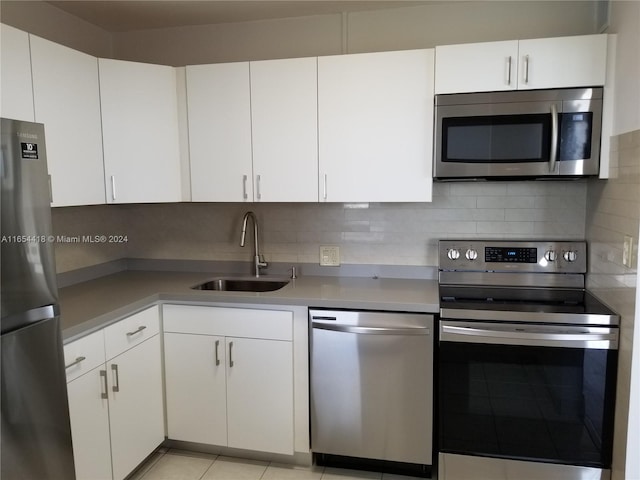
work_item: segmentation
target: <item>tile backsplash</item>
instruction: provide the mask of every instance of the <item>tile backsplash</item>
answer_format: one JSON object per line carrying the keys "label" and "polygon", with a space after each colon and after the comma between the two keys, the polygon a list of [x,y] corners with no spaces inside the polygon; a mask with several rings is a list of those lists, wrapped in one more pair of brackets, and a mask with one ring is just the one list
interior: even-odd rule
{"label": "tile backsplash", "polygon": [[432,203],[380,204],[202,203],[112,205],[60,208],[53,209],[54,234],[72,237],[83,235],[126,235],[127,243],[56,243],[56,259],[59,273],[127,257],[132,258],[251,261],[251,242],[246,249],[239,247],[242,214],[251,209],[258,215],[261,232],[261,249],[269,262],[319,263],[319,245],[339,245],[342,264],[367,264],[437,266],[437,240],[445,238],[542,238],[583,239],[585,235],[585,217],[587,201],[587,181],[572,181],[435,183]]}
{"label": "tile backsplash", "polygon": [[[588,288],[620,315],[620,341],[614,441],[613,478],[625,478],[624,470],[628,429],[632,352],[635,324],[638,317],[635,305],[638,274],[638,238],[640,230],[640,129],[611,138],[611,155],[612,163],[611,178],[605,182],[599,181],[590,182],[588,188],[587,228],[586,235],[590,248],[590,271],[587,281]],[[625,235],[632,237],[631,267],[623,265],[623,244]]]}

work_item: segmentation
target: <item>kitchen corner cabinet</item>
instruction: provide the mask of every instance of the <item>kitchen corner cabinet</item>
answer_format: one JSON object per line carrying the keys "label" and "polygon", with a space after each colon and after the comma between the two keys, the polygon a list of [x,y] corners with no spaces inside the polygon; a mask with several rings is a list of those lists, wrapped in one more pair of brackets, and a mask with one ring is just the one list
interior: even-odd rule
{"label": "kitchen corner cabinet", "polygon": [[249,66],[248,61],[224,64],[186,66],[187,94],[192,201],[215,202],[236,202],[253,201],[253,180],[251,137],[251,108]]}
{"label": "kitchen corner cabinet", "polygon": [[435,94],[461,93],[489,91],[579,87],[604,85],[606,77],[607,34],[563,37],[450,45],[436,47]]}
{"label": "kitchen corner cabinet", "polygon": [[0,117],[34,122],[34,110],[32,86],[31,64],[29,40],[29,34],[8,25],[0,24],[0,83],[1,87],[0,98]]}
{"label": "kitchen corner cabinet", "polygon": [[294,451],[293,360],[293,313],[284,311],[197,306],[165,305],[163,309],[164,326],[165,378],[168,437],[172,439],[250,450],[291,455]]}
{"label": "kitchen corner cabinet", "polygon": [[318,57],[319,173],[320,202],[417,202],[432,201],[432,160],[434,55],[433,49]]}
{"label": "kitchen corner cabinet", "polygon": [[173,67],[99,58],[100,97],[102,118],[105,184],[107,203],[138,203],[181,202],[181,182],[180,155],[178,135],[178,115],[176,73]]}
{"label": "kitchen corner cabinet", "polygon": [[105,204],[104,173],[98,73],[98,62],[97,58],[32,35],[30,39],[33,77],[33,91],[36,121],[45,125],[48,168],[50,173],[52,193],[52,207],[100,204]]}
{"label": "kitchen corner cabinet", "polygon": [[78,480],[123,479],[135,469],[164,439],[163,393],[162,386],[162,365],[160,345],[158,307],[154,306],[65,346],[65,362],[67,366],[68,395],[76,474]]}
{"label": "kitchen corner cabinet", "polygon": [[251,113],[254,185],[254,200],[269,202],[314,202],[318,201],[317,85],[317,59],[313,57],[250,62]]}

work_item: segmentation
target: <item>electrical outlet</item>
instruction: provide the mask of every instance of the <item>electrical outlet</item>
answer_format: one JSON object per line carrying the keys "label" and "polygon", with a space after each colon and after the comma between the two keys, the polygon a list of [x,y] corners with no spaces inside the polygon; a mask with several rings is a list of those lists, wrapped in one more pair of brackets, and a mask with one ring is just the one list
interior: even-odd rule
{"label": "electrical outlet", "polygon": [[633,238],[630,236],[625,234],[624,238],[623,251],[623,265],[630,268],[632,267]]}
{"label": "electrical outlet", "polygon": [[320,266],[339,266],[340,264],[339,246],[320,246]]}

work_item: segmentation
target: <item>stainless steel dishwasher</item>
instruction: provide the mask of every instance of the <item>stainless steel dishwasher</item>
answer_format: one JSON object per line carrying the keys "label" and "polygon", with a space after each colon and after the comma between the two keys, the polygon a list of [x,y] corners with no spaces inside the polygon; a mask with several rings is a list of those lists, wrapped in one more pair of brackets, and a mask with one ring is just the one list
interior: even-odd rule
{"label": "stainless steel dishwasher", "polygon": [[318,464],[366,469],[431,477],[433,427],[433,315],[310,309],[309,313],[311,324],[310,366],[311,406],[311,436],[312,450]]}

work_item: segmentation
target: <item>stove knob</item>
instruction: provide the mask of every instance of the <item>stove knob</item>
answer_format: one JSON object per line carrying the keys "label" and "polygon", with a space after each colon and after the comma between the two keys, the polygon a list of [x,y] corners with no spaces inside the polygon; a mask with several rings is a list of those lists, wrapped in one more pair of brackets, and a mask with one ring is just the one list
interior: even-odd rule
{"label": "stove knob", "polygon": [[447,253],[447,257],[451,260],[455,260],[459,258],[460,256],[460,252],[458,249],[452,248],[454,249],[450,249]]}
{"label": "stove knob", "polygon": [[478,255],[477,251],[473,249],[468,249],[470,250],[467,250],[465,255],[468,260],[472,261],[476,259],[477,259]]}
{"label": "stove knob", "polygon": [[547,261],[552,262],[556,261],[557,259],[557,253],[553,250],[548,250],[547,252],[546,250],[544,257]]}
{"label": "stove knob", "polygon": [[577,252],[571,250],[569,251],[564,252],[563,257],[567,262],[574,262],[577,258]]}

